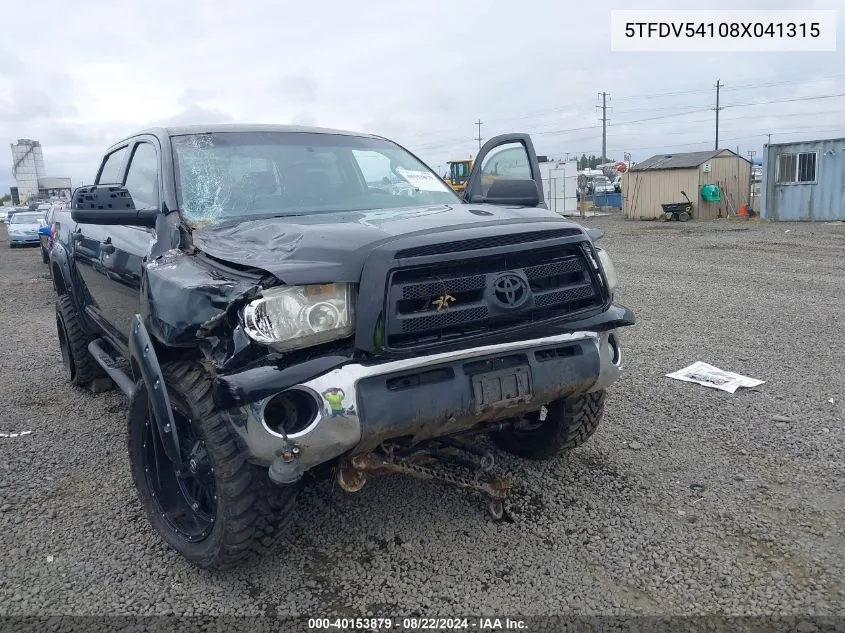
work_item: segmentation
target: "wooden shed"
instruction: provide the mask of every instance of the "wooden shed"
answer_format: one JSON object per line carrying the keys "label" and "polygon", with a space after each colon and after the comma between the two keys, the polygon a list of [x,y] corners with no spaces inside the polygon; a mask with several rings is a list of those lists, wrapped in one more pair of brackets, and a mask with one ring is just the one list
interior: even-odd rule
{"label": "wooden shed", "polygon": [[[622,206],[624,216],[633,219],[658,219],[662,213],[661,203],[685,202],[682,190],[693,203],[692,217],[696,219],[713,219],[737,214],[740,206],[749,203],[751,172],[751,162],[728,149],[713,151],[656,155],[630,168],[623,177],[622,188],[623,199]],[[720,199],[717,203],[703,200],[700,192],[703,185],[716,184],[720,189]]]}

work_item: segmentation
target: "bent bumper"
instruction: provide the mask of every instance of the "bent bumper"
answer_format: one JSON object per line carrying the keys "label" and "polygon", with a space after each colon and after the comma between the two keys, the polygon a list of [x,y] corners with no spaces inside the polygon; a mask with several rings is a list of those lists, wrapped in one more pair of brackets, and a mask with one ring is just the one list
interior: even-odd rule
{"label": "bent bumper", "polygon": [[[528,340],[510,342],[374,364],[348,363],[285,389],[282,393],[296,391],[305,394],[316,403],[315,414],[305,428],[289,434],[269,428],[264,409],[272,397],[223,411],[240,436],[255,463],[268,466],[276,459],[295,460],[301,472],[348,453],[355,454],[371,450],[386,440],[400,438],[426,439],[460,432],[481,425],[508,419],[537,409],[553,400],[604,389],[617,380],[622,370],[622,354],[616,329],[602,332],[579,331]],[[481,405],[491,380],[497,385],[489,388],[500,391],[491,405]]]}

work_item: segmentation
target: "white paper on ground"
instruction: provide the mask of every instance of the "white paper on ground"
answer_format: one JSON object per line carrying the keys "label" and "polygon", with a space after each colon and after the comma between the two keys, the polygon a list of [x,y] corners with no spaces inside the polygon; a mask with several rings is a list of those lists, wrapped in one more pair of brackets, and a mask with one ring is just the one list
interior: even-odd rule
{"label": "white paper on ground", "polygon": [[666,375],[671,378],[683,381],[696,383],[704,386],[718,389],[733,393],[740,387],[752,388],[765,383],[765,381],[750,378],[733,372],[725,371],[703,362],[699,361],[683,369]]}

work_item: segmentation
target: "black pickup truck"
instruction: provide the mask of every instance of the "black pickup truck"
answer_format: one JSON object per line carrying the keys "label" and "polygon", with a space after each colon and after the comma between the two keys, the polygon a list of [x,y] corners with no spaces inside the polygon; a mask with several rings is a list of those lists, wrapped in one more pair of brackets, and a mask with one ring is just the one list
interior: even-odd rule
{"label": "black pickup truck", "polygon": [[479,152],[462,199],[413,154],[383,137],[314,128],[235,125],[149,129],[109,147],[93,184],[74,191],[71,207],[58,212],[50,266],[56,292],[58,338],[66,375],[74,385],[118,386],[130,399],[127,427],[131,473],[150,523],[170,545],[199,567],[233,566],[249,552],[268,546],[281,533],[303,475],[331,474],[345,491],[357,491],[376,473],[399,473],[456,485],[483,494],[493,518],[502,518],[511,477],[500,473],[485,436],[502,449],[525,457],[551,457],[578,446],[594,432],[603,414],[605,391],[623,369],[617,329],[635,323],[631,311],[612,302],[617,276],[595,233],[547,210],[531,137],[517,133],[493,138]]}

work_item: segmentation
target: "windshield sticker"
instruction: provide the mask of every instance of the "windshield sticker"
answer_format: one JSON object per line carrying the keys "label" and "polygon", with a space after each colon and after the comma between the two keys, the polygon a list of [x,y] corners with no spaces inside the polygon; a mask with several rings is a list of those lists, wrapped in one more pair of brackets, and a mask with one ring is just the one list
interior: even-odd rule
{"label": "windshield sticker", "polygon": [[418,189],[424,191],[448,192],[449,190],[446,184],[432,173],[423,171],[408,170],[401,167],[396,169],[396,173]]}

